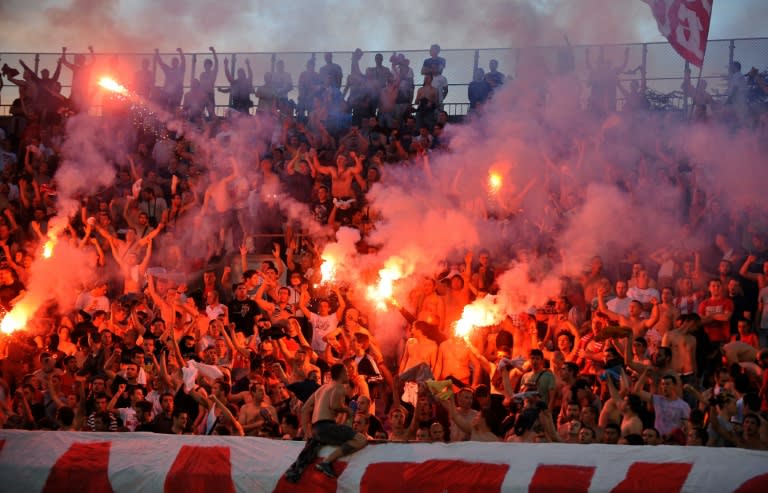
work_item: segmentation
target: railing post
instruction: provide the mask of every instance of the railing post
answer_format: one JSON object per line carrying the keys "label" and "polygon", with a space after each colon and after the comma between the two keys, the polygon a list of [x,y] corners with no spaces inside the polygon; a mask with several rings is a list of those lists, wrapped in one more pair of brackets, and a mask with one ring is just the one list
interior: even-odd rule
{"label": "railing post", "polygon": [[479,49],[475,50],[474,58],[474,62],[473,67],[472,74],[470,74],[470,81],[474,81],[474,75],[475,73],[479,67],[479,59],[480,55],[479,53]]}
{"label": "railing post", "polygon": [[[230,67],[231,65],[231,72],[230,72],[233,78],[233,79],[237,78],[236,59],[236,53],[232,53],[231,58]],[[231,86],[230,88],[229,97],[229,102],[228,106],[232,106],[233,102],[233,98],[231,90]]]}
{"label": "railing post", "polygon": [[155,57],[153,52],[152,61],[152,73],[153,87],[157,77],[156,78],[157,67],[157,57]]}
{"label": "railing post", "polygon": [[731,67],[734,61],[735,49],[735,44],[734,40],[730,40],[729,47],[729,55],[728,72],[730,75]]}
{"label": "railing post", "polygon": [[194,53],[192,55],[192,59],[190,77],[190,87],[192,84],[192,82],[195,77],[196,66],[197,60],[197,55],[198,54]]}
{"label": "railing post", "polygon": [[275,67],[277,55],[274,52],[271,56],[270,65],[270,72],[275,72]]}
{"label": "railing post", "polygon": [[[689,113],[688,95],[686,91],[683,91],[683,108],[686,119]],[[686,60],[684,64],[684,76],[685,78],[685,74],[689,73],[690,69],[690,65],[688,61]]]}
{"label": "railing post", "polygon": [[38,52],[35,56],[34,63],[34,70],[36,76],[38,73],[40,58],[40,56]]}
{"label": "railing post", "polygon": [[641,75],[641,89],[644,94],[647,89],[647,64],[648,46],[644,43],[642,46],[642,52]]}

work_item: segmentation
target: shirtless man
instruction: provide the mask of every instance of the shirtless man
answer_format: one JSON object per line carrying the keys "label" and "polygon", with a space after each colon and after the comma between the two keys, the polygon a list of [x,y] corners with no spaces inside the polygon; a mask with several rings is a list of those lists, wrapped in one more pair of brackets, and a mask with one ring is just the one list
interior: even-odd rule
{"label": "shirtless man", "polygon": [[126,252],[125,257],[121,257],[115,247],[114,242],[110,242],[114,260],[119,264],[124,283],[124,287],[123,294],[136,293],[141,293],[144,282],[144,278],[152,253],[152,242],[150,239],[143,260],[139,264],[137,252],[133,251]]}
{"label": "shirtless man", "polygon": [[465,266],[463,272],[452,275],[449,279],[449,290],[443,295],[445,310],[445,327],[451,327],[462,315],[464,306],[468,304],[470,300],[470,292],[472,252],[470,250],[465,256]]}
{"label": "shirtless man", "polygon": [[671,288],[666,287],[661,290],[661,301],[658,305],[659,319],[654,328],[663,338],[674,326],[681,312],[675,307],[673,293]]}
{"label": "shirtless man", "polygon": [[437,344],[426,336],[423,330],[427,323],[423,321],[416,321],[411,327],[411,337],[407,340],[404,352],[400,364],[398,373],[402,373],[411,368],[423,363],[427,364],[434,374],[436,368],[438,349]]}
{"label": "shirtless man", "polygon": [[[679,317],[679,326],[670,330],[663,336],[662,343],[662,347],[669,347],[672,355],[670,365],[671,369],[679,373],[683,385],[691,385],[696,387],[696,338],[692,335],[697,329],[700,324],[700,318],[696,315],[687,315]],[[688,399],[686,394],[686,402],[690,404],[695,402],[695,398]]]}
{"label": "shirtless man", "polygon": [[263,383],[252,383],[249,389],[251,396],[251,400],[243,405],[239,413],[238,420],[242,427],[245,434],[252,436],[258,436],[258,434],[265,425],[278,422],[278,418],[276,410],[265,401],[265,387]]}
{"label": "shirtless man", "polygon": [[350,381],[344,364],[336,364],[331,367],[331,382],[320,387],[309,399],[302,408],[302,421],[305,431],[305,435],[324,445],[340,446],[321,462],[316,465],[316,469],[322,472],[328,477],[333,478],[337,476],[332,467],[332,463],[339,458],[357,451],[365,447],[368,443],[364,435],[354,431],[350,426],[336,424],[339,415],[354,415],[353,411],[345,405],[346,385]]}
{"label": "shirtless man", "polygon": [[[469,386],[471,376],[473,387],[480,383],[480,364],[479,362],[468,346],[467,342],[460,337],[453,335],[448,339],[440,344],[438,354],[437,363],[435,369],[435,374],[439,380],[451,379],[459,388]],[[472,376],[470,368],[470,364],[475,370]]]}
{"label": "shirtless man", "polygon": [[363,169],[363,159],[354,152],[348,153],[355,163],[353,167],[347,167],[348,160],[343,154],[339,154],[336,158],[336,168],[320,165],[316,152],[310,149],[311,166],[315,168],[316,172],[322,174],[329,175],[332,181],[331,194],[334,199],[343,199],[347,200],[356,197],[352,185],[355,175],[359,175]]}
{"label": "shirtless man", "polygon": [[622,325],[632,328],[634,337],[645,337],[646,332],[655,325],[659,318],[658,300],[652,297],[651,302],[653,306],[650,319],[641,319],[643,308],[642,302],[633,300],[630,306],[630,313],[629,317],[625,317],[608,309],[604,301],[605,291],[601,288],[598,292],[598,298],[599,308],[601,312],[606,314],[611,320],[617,321]]}
{"label": "shirtless man", "polygon": [[[434,279],[429,277],[424,279],[422,286],[422,290],[418,302],[418,318],[421,320],[435,320],[441,332],[444,336],[448,337],[450,329],[445,326],[445,315],[446,309],[444,300],[436,291],[437,286]],[[429,317],[431,314],[432,318]]]}

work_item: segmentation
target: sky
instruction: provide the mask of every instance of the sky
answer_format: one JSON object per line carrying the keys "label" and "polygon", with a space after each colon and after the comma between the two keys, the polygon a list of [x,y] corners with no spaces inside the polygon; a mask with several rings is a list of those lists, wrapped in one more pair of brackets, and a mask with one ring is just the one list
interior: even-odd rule
{"label": "sky", "polygon": [[[365,51],[423,49],[436,42],[444,48],[497,48],[536,44],[558,44],[566,34],[573,44],[641,42],[663,41],[647,5],[640,0],[480,0],[473,2],[462,0],[389,0],[385,2],[326,0],[302,0],[291,2],[276,2],[272,0],[229,0],[225,2],[193,0],[1,0],[0,5],[0,30],[3,34],[0,52],[59,52],[64,45],[71,51],[84,51],[90,43],[98,51],[150,51],[156,47],[169,52],[180,46],[187,51],[206,51],[212,43],[220,51],[351,51],[358,46]],[[714,0],[710,39],[767,36],[768,3],[764,0]]]}

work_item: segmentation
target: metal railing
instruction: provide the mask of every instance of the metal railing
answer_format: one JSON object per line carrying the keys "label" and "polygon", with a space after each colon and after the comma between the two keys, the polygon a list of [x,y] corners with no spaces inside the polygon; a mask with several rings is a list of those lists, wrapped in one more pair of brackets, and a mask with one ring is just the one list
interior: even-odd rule
{"label": "metal railing", "polygon": [[[468,108],[467,90],[476,67],[487,67],[491,58],[499,61],[499,70],[514,78],[519,77],[523,71],[532,70],[545,76],[556,73],[572,60],[569,67],[576,75],[581,85],[581,103],[585,106],[589,93],[589,68],[586,62],[588,50],[594,64],[600,53],[616,67],[623,63],[625,47],[629,49],[627,64],[619,79],[626,88],[631,80],[637,80],[656,93],[669,94],[680,90],[686,64],[667,42],[606,45],[547,46],[524,48],[473,49],[443,50],[440,55],[446,59],[445,75],[449,83],[449,91],[444,103],[450,115],[464,115]],[[740,60],[745,74],[752,65],[763,69],[768,65],[768,38],[709,40],[702,76],[709,84],[709,90],[716,98],[725,93],[729,62]],[[217,87],[229,87],[224,74],[223,59],[228,58],[233,74],[248,60],[254,72],[254,86],[262,83],[262,74],[273,71],[277,60],[284,61],[286,72],[291,74],[295,86],[309,59],[316,59],[317,70],[323,65],[322,55],[309,52],[286,52],[282,53],[220,53]],[[102,75],[111,75],[120,81],[130,82],[143,59],[149,60],[155,76],[155,85],[161,85],[163,78],[162,69],[154,62],[152,53],[104,53],[95,55],[96,64],[92,71],[93,80]],[[53,73],[60,53],[0,53],[3,62],[20,69],[16,60],[20,58],[39,73],[44,68]],[[185,91],[193,78],[199,76],[205,59],[211,58],[211,53],[188,53],[186,58]],[[7,115],[12,101],[18,97],[18,87],[6,81],[0,97],[0,115]],[[428,51],[401,51],[411,62],[410,66],[416,74],[415,81],[419,87],[421,61],[429,57]],[[334,52],[333,59],[347,75],[351,65],[352,52]],[[229,95],[215,91],[217,113],[224,114],[229,103]],[[62,66],[60,80],[63,95],[69,95],[71,71]],[[373,66],[375,52],[366,52],[360,62],[360,68]],[[688,99],[681,94],[672,98],[681,110],[687,107]],[[177,53],[162,53],[161,57],[168,63]],[[299,93],[295,87],[287,97],[296,100]],[[99,113],[99,100],[94,101],[94,112]],[[391,52],[383,52],[386,62]],[[694,69],[693,78],[699,74]]]}

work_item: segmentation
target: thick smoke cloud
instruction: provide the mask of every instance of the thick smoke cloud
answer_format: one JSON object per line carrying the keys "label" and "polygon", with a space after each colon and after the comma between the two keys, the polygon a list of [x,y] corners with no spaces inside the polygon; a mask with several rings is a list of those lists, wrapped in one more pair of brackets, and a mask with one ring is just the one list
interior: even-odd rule
{"label": "thick smoke cloud", "polygon": [[[579,97],[569,76],[554,76],[555,68],[525,51],[519,77],[494,97],[493,110],[465,126],[448,128],[452,153],[433,157],[426,168],[422,162],[387,171],[386,184],[377,185],[370,194],[371,206],[379,220],[368,241],[379,249],[373,256],[354,256],[347,233],[337,234],[337,243],[325,249],[347,260],[340,279],[352,285],[356,304],[369,307],[381,339],[396,341],[402,320],[393,313],[378,314],[362,288],[377,281],[377,272],[395,257],[401,263],[403,279],[395,288],[395,298],[407,304],[409,291],[425,276],[432,277],[447,266],[442,262],[460,263],[465,251],[489,247],[498,265],[513,267],[499,280],[500,292],[496,301],[498,317],[543,302],[556,291],[561,275],[579,276],[591,255],[615,256],[619,252],[655,245],[705,244],[707,238],[690,239],[681,230],[678,189],[659,180],[673,171],[672,166],[660,169],[647,165],[645,155],[654,155],[660,130],[641,121],[633,123],[619,117],[593,118],[577,110],[573,101]],[[614,2],[584,2],[585,8],[567,7],[568,2],[493,2],[478,10],[465,2],[453,1],[414,5],[387,4],[384,14],[404,21],[389,24],[379,39],[362,36],[366,23],[350,26],[349,39],[360,39],[362,48],[377,48],[380,39],[423,40],[423,25],[447,25],[456,18],[475,28],[452,36],[457,46],[476,45],[479,40],[498,41],[498,46],[559,43],[565,33],[574,41],[614,39],[633,31],[636,18]],[[137,24],[121,20],[123,6],[116,2],[73,1],[69,6],[48,8],[43,16],[52,28],[40,43],[69,44],[75,31],[96,33],[91,43],[105,50],[148,50],[162,44],[204,47],[232,32],[243,32],[249,2],[231,2],[211,16],[210,7],[201,2],[171,2],[133,8],[146,23]],[[759,183],[765,183],[757,138],[748,134],[732,135],[716,127],[697,127],[670,122],[664,130],[679,153],[687,153],[701,182],[711,185],[725,203],[733,206],[757,203],[762,197]],[[120,159],[120,149],[110,149],[99,125],[80,117],[71,120],[64,162],[55,178],[61,188],[61,215],[74,214],[83,185],[108,186],[113,179],[111,160]],[[201,153],[212,157],[205,166],[219,177],[230,174],[234,166],[251,189],[261,186],[253,158],[261,149],[248,148],[251,142],[262,140],[275,132],[268,122],[255,119],[233,125],[228,146],[222,146],[189,128],[185,132]],[[307,29],[307,17],[273,3],[257,4],[265,18],[281,19],[272,29],[282,29],[275,49],[327,49],[353,47],[328,45],[328,33],[334,23],[326,22],[327,29]],[[182,222],[186,258],[206,257],[219,226],[197,212]],[[82,260],[58,272],[62,286],[82,286]],[[280,199],[282,212],[294,221],[308,226],[306,209],[290,200]],[[549,269],[537,274],[547,249],[563,253]],[[350,18],[367,19],[371,12],[339,4]],[[504,183],[498,192],[489,192],[488,177],[492,172],[500,175]],[[252,29],[255,41],[238,39],[237,49],[257,48],[259,29]],[[7,19],[29,11],[25,7],[14,4],[4,7]],[[432,41],[441,41],[444,31],[429,31],[430,40],[413,47],[422,48]],[[328,228],[313,226],[312,235],[328,236]],[[542,90],[546,85],[548,102],[542,111]],[[255,231],[261,218],[257,217],[246,229]],[[569,208],[559,211],[554,195]],[[181,9],[189,13],[182,18],[173,18]],[[745,186],[742,176],[757,177]]]}
{"label": "thick smoke cloud", "polygon": [[[292,3],[239,0],[214,4],[203,0],[155,2],[131,2],[115,0],[70,0],[35,2],[12,0],[0,3],[0,28],[5,34],[5,49],[17,51],[58,51],[62,45],[71,46],[93,44],[100,51],[148,51],[157,46],[167,49],[182,46],[189,50],[203,51],[212,43],[224,50],[253,51],[298,51],[351,50],[358,45],[365,50],[396,49],[425,49],[431,42],[440,42],[444,47],[461,48],[478,46],[495,47],[560,43],[564,33],[574,42],[591,43],[660,40],[646,5],[638,0],[578,0],[521,1],[489,0],[477,5],[456,0],[419,2],[353,3],[335,0]],[[761,13],[766,7],[758,0],[742,0],[740,9],[715,4],[712,37],[758,35],[762,32]]]}

